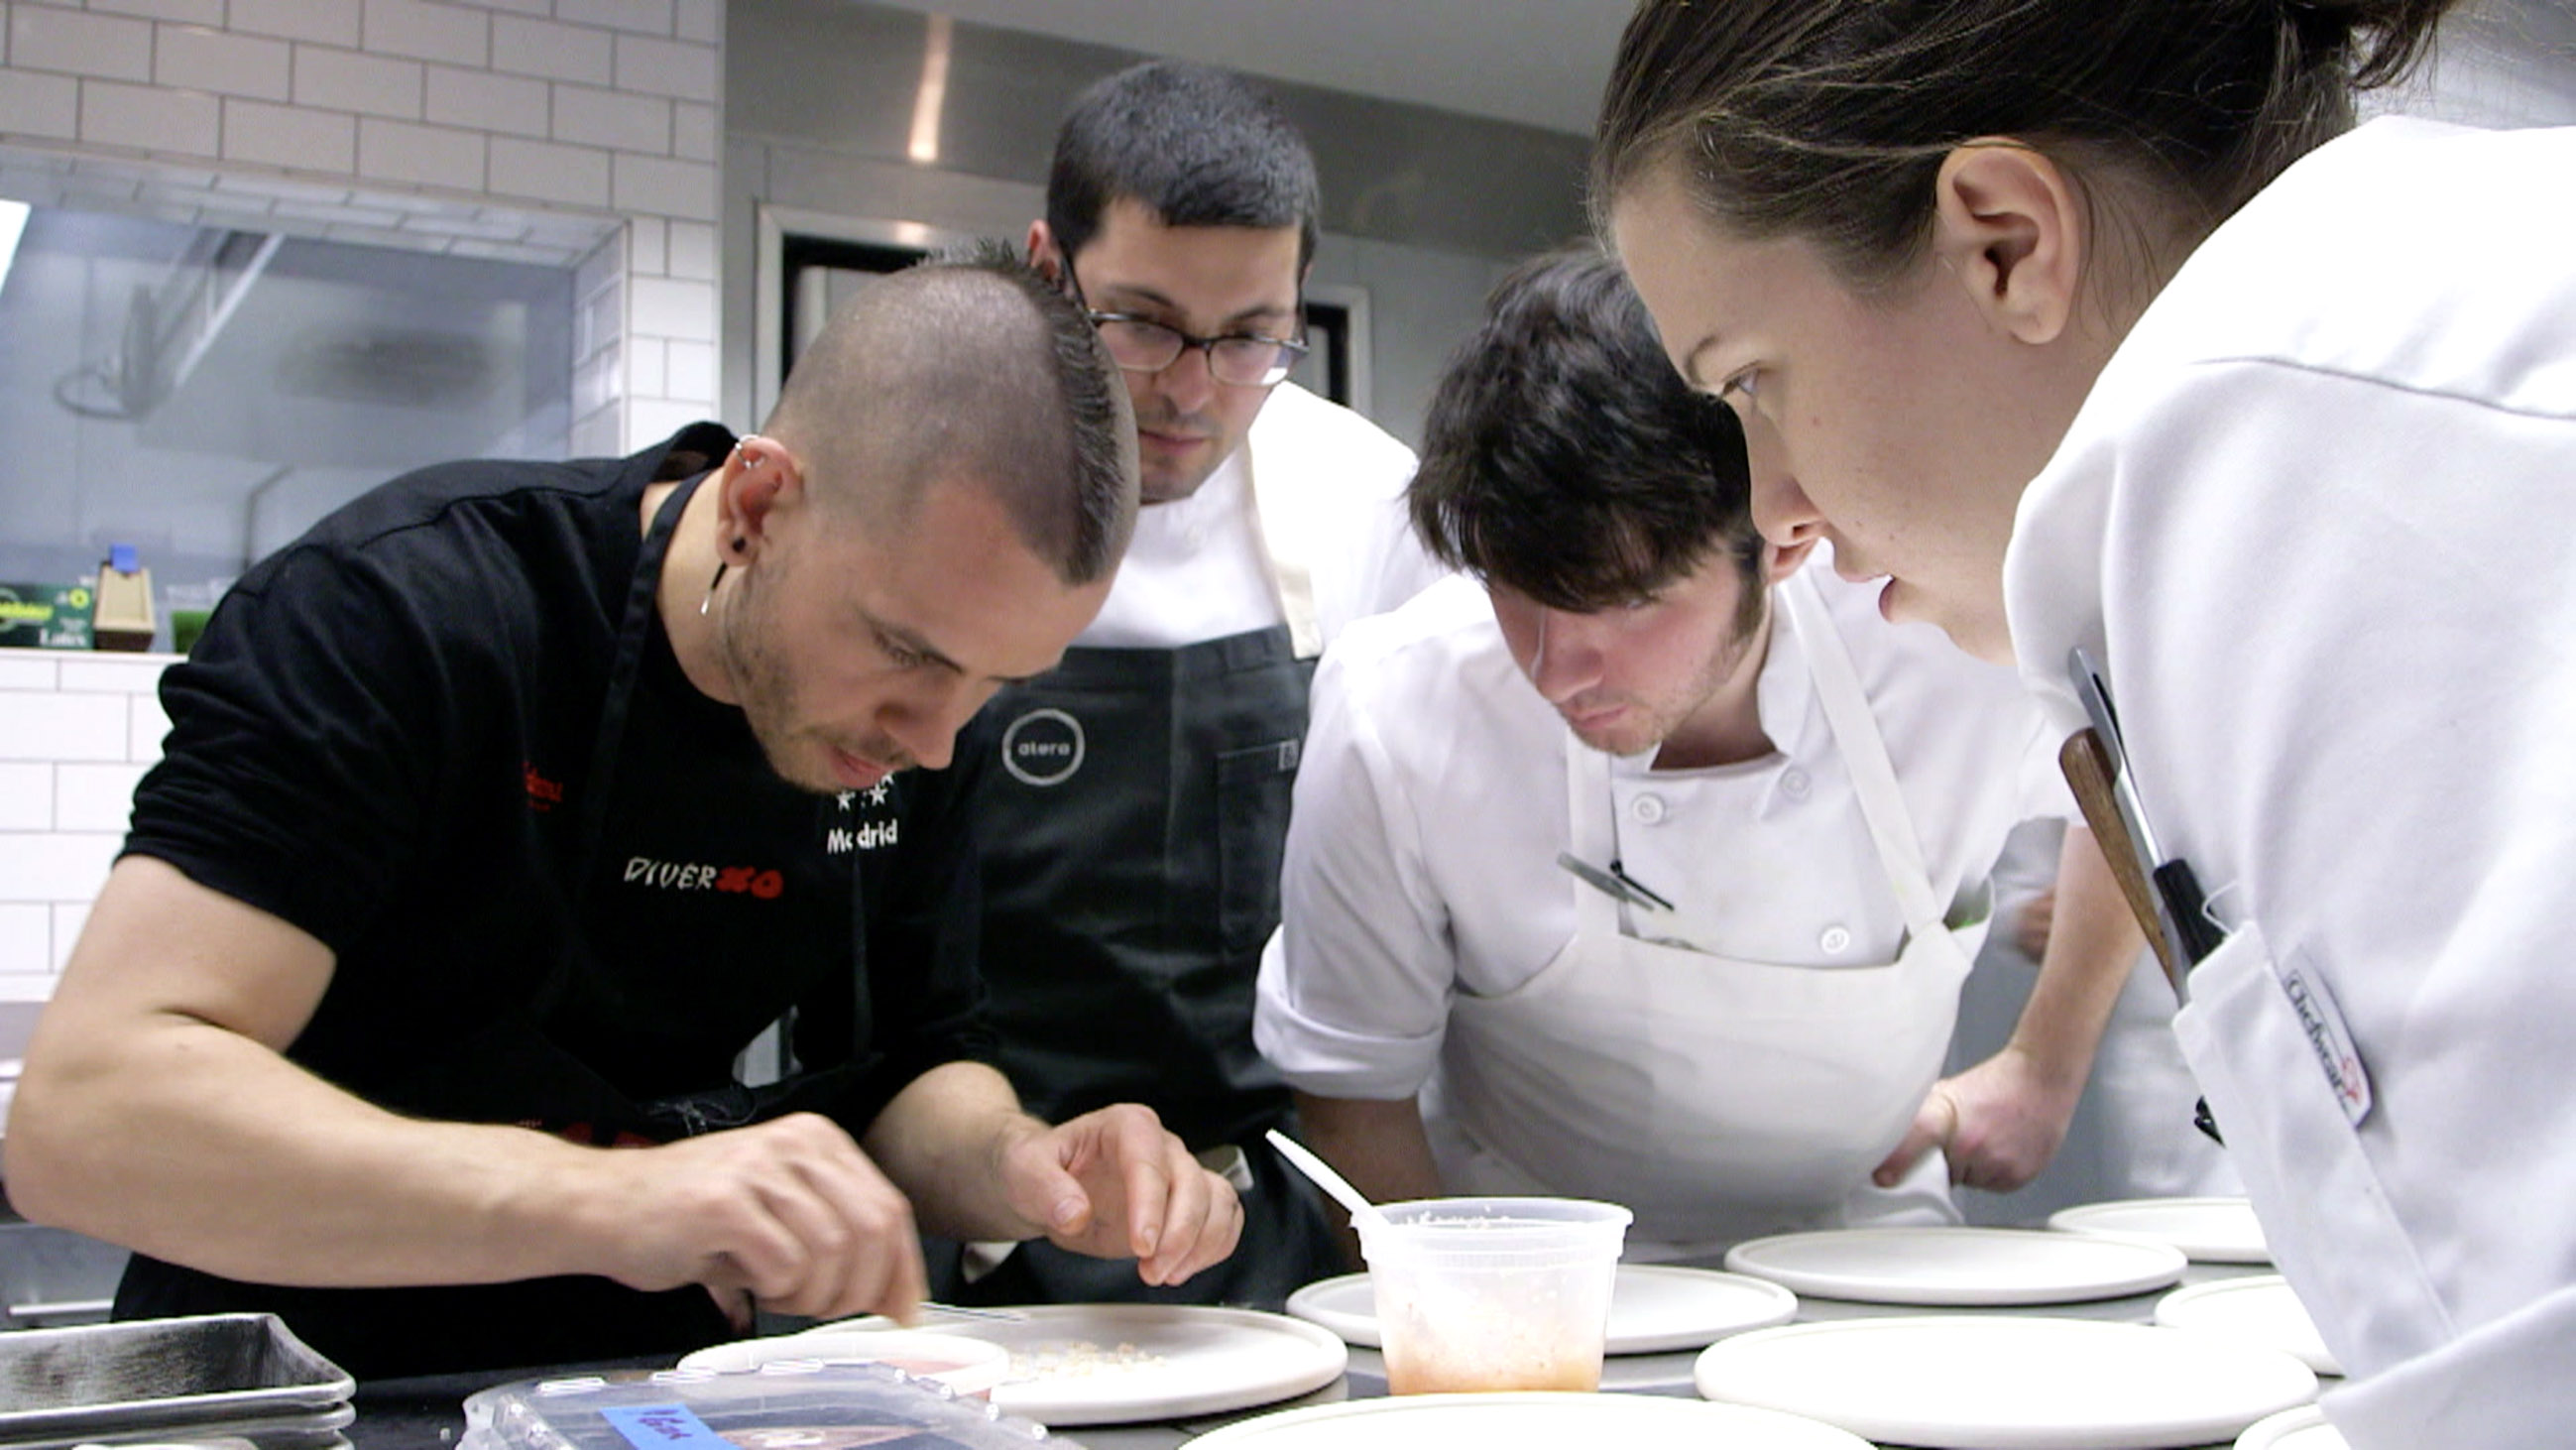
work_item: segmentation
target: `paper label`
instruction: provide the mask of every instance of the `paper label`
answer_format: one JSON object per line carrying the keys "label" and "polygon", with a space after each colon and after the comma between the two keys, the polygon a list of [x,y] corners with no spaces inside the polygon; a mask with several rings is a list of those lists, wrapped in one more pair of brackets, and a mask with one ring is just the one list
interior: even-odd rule
{"label": "paper label", "polygon": [[732,1443],[712,1430],[685,1404],[669,1404],[604,1408],[600,1413],[634,1450],[736,1450]]}

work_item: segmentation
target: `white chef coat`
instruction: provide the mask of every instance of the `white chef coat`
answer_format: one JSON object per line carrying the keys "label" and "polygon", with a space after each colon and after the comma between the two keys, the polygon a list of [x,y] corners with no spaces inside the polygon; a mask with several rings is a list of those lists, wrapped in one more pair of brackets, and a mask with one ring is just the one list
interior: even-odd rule
{"label": "white chef coat", "polygon": [[[1323,661],[1289,837],[1282,940],[1262,968],[1255,1040],[1291,1084],[1321,1096],[1386,1100],[1412,1096],[1434,1081],[1455,994],[1499,997],[1518,990],[1565,948],[1576,927],[1570,879],[1554,858],[1569,845],[1566,727],[1514,665],[1481,588],[1465,578],[1437,585],[1404,609],[1351,629]],[[1904,925],[1809,675],[1805,647],[1784,613],[1777,618],[1755,690],[1772,756],[1708,770],[1652,771],[1651,752],[1611,762],[1611,794],[1626,872],[1681,906],[1695,946],[1728,957],[1828,968],[1895,958]],[[1840,582],[1821,559],[1808,566],[1851,653],[1919,832],[1933,891],[1944,902],[1976,896],[2010,826],[2026,816],[2070,810],[2055,772],[2053,740],[2005,670],[1968,660],[1927,626],[1890,626],[1877,617],[1874,589]],[[1620,1184],[1584,1189],[1617,1199]]]}
{"label": "white chef coat", "polygon": [[2025,674],[2067,729],[2080,723],[2062,676],[2068,647],[2083,643],[2103,662],[2149,819],[2165,854],[2191,863],[2230,939],[2192,973],[2177,1029],[2285,1271],[2353,1380],[2325,1400],[2330,1416],[2359,1449],[2564,1444],[2576,1427],[2576,969],[2576,453],[2576,130],[2485,133],[2393,118],[2373,123],[2305,158],[2201,245],[2121,344],[2051,463],[2025,494],[2006,563],[2007,607]]}
{"label": "white chef coat", "polygon": [[1189,497],[1141,508],[1134,537],[1099,616],[1074,642],[1084,648],[1174,648],[1261,629],[1290,620],[1281,595],[1306,580],[1315,637],[1300,654],[1314,654],[1353,619],[1392,609],[1442,574],[1411,530],[1402,495],[1417,465],[1412,451],[1364,417],[1290,383],[1275,386],[1240,446]]}

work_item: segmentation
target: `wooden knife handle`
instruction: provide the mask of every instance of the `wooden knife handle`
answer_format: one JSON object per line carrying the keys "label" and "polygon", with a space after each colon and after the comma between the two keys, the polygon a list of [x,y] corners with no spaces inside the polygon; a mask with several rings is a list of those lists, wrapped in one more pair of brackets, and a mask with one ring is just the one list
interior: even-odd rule
{"label": "wooden knife handle", "polygon": [[2180,994],[2184,969],[2166,933],[2154,890],[2141,861],[2141,855],[2114,797],[2109,755],[2095,729],[2086,727],[2068,738],[2061,749],[2058,763],[2127,902],[2170,981]]}

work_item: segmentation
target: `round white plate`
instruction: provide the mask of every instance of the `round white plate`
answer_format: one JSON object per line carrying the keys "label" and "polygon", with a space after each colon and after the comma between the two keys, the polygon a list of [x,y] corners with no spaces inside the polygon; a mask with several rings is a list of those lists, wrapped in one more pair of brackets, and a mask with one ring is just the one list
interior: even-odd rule
{"label": "round white plate", "polygon": [[[1797,1310],[1796,1296],[1778,1284],[1738,1274],[1678,1266],[1621,1264],[1616,1271],[1605,1352],[1614,1355],[1695,1350],[1731,1333],[1790,1322]],[[1380,1342],[1370,1281],[1364,1272],[1320,1281],[1294,1292],[1285,1303],[1288,1312],[1328,1328],[1353,1345],[1376,1349]]]}
{"label": "round white plate", "polygon": [[2178,1289],[2158,1301],[2154,1316],[2157,1324],[2219,1334],[2289,1353],[2322,1375],[2341,1375],[2340,1365],[2325,1345],[2310,1316],[2281,1275],[2273,1274],[2214,1280]]}
{"label": "round white plate", "polygon": [[1889,1304],[1958,1306],[2048,1304],[2115,1298],[2165,1287],[2178,1282],[2188,1264],[2183,1254],[2170,1246],[2125,1238],[2032,1230],[1966,1227],[1848,1229],[1783,1235],[1737,1244],[1724,1259],[1726,1269],[1770,1280],[1803,1295]]}
{"label": "round white plate", "polygon": [[[1338,1380],[1347,1366],[1347,1347],[1336,1334],[1297,1318],[1243,1309],[1153,1304],[1037,1305],[1015,1310],[1020,1320],[939,1321],[938,1333],[992,1341],[1012,1350],[1011,1368],[989,1397],[998,1410],[1052,1426],[1111,1424],[1225,1412],[1268,1404],[1310,1392]],[[798,1341],[867,1333],[851,1322],[750,1343],[770,1347],[769,1357],[796,1357]],[[719,1345],[682,1361],[683,1367],[712,1366],[739,1346]]]}
{"label": "round white plate", "polygon": [[1419,1450],[1426,1446],[1473,1446],[1480,1450],[1560,1450],[1592,1440],[1608,1440],[1645,1450],[1662,1446],[1723,1447],[1727,1450],[1869,1450],[1865,1441],[1818,1421],[1754,1408],[1656,1395],[1548,1393],[1497,1393],[1376,1398],[1276,1412],[1231,1424],[1190,1441],[1191,1450]]}
{"label": "round white plate", "polygon": [[2314,1405],[2308,1405],[2267,1417],[2251,1426],[2234,1442],[2234,1450],[2349,1450],[2349,1442],[2327,1422],[2321,1409]]}
{"label": "round white plate", "polygon": [[2271,1260],[2263,1233],[2248,1200],[2239,1196],[2124,1200],[2069,1207],[2048,1216],[2047,1227],[2066,1231],[2119,1234],[2171,1244],[2195,1262],[2234,1264],[2268,1264]]}
{"label": "round white plate", "polygon": [[1698,1356],[1694,1380],[1707,1398],[1808,1415],[1877,1442],[1950,1450],[2131,1450],[2224,1443],[2258,1419],[2314,1398],[2318,1384],[2311,1370],[2286,1354],[2152,1326],[2048,1317],[1947,1315],[1826,1321],[1759,1330],[1718,1342]]}

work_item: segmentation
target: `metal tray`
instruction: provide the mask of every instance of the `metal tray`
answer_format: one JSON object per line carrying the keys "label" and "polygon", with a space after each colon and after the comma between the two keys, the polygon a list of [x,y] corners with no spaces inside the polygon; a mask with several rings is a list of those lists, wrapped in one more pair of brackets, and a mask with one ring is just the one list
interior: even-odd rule
{"label": "metal tray", "polygon": [[0,1333],[0,1447],[39,1444],[69,1439],[130,1438],[129,1432],[178,1426],[214,1427],[225,1422],[272,1421],[331,1408],[347,1401],[354,1388],[353,1377],[305,1345],[272,1314],[229,1314]]}
{"label": "metal tray", "polygon": [[222,1418],[208,1421],[90,1431],[26,1440],[0,1440],[7,1450],[81,1450],[92,1445],[112,1450],[130,1446],[134,1450],[324,1450],[349,1450],[350,1443],[342,1431],[354,1422],[357,1412],[352,1404],[344,1403],[320,1410],[273,1418],[241,1419]]}

